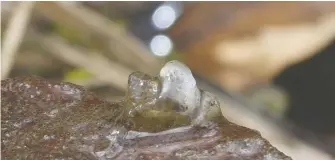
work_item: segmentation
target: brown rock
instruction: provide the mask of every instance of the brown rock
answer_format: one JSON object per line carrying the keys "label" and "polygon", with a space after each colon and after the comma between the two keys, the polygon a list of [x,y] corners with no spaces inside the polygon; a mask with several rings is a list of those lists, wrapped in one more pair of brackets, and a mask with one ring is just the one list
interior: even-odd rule
{"label": "brown rock", "polygon": [[127,100],[113,103],[100,99],[92,93],[79,86],[73,84],[53,82],[34,76],[6,79],[1,82],[1,133],[2,159],[30,159],[34,160],[61,159],[115,159],[119,160],[132,159],[146,160],[153,159],[160,160],[169,159],[253,159],[276,160],[291,159],[270,145],[268,141],[262,138],[258,132],[232,123],[221,116],[209,121],[204,125],[191,125],[187,116],[171,116],[178,118],[173,119],[151,116],[145,116],[138,114],[134,116],[129,115],[129,106]]}

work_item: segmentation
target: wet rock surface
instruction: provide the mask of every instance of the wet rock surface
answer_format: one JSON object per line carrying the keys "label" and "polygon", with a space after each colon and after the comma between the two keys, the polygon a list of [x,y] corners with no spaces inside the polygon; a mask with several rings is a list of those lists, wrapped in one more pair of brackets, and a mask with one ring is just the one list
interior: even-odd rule
{"label": "wet rock surface", "polygon": [[73,84],[61,82],[52,82],[36,76],[20,77],[8,79],[1,81],[1,148],[1,158],[6,159],[30,159],[35,160],[44,159],[70,159],[91,160],[102,159],[131,160],[135,159],[142,160],[199,159],[203,160],[212,159],[238,160],[243,159],[278,160],[291,159],[276,149],[256,131],[234,124],[225,119],[220,112],[219,103],[213,95],[197,88],[187,67],[180,63],[174,61],[168,63],[162,70],[159,76],[153,77],[137,72],[130,75],[128,90],[124,100],[117,102],[110,102],[103,100],[81,87]]}

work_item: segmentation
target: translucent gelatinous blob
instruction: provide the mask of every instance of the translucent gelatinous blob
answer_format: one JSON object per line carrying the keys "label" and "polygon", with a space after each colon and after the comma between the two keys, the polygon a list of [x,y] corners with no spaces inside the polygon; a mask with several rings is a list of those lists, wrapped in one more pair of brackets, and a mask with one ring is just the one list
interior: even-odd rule
{"label": "translucent gelatinous blob", "polygon": [[201,103],[199,107],[195,109],[194,115],[193,117],[192,124],[197,125],[206,125],[206,121],[207,122],[216,118],[220,118],[219,117],[223,118],[221,111],[219,100],[212,94],[206,91],[202,91],[201,89]]}
{"label": "translucent gelatinous blob", "polygon": [[189,68],[180,62],[176,61],[169,62],[162,68],[158,77],[152,77],[144,73],[138,72],[134,72],[129,76],[127,97],[134,109],[129,110],[132,116],[135,111],[142,111],[146,109],[155,109],[161,111],[168,108],[163,106],[170,101],[175,103],[177,107],[170,107],[175,111],[183,115],[191,117],[193,125],[204,125],[209,120],[213,119],[213,118],[222,116],[219,102],[216,97],[208,92],[198,89],[196,82]]}
{"label": "translucent gelatinous blob", "polygon": [[157,101],[161,92],[161,85],[159,79],[156,77],[152,77],[144,73],[140,72],[134,72],[129,76],[128,85],[127,97],[129,101],[130,101],[132,106],[134,106],[137,111],[142,109],[148,106],[154,106]]}
{"label": "translucent gelatinous blob", "polygon": [[185,65],[180,62],[176,61],[170,61],[162,68],[160,72],[160,76],[162,83],[162,91],[161,96],[164,98],[168,98],[176,102],[183,107],[184,107],[183,112],[184,110],[186,114],[188,114],[194,110],[194,108],[199,106],[200,104],[200,92],[196,85],[196,82],[194,78],[190,69]]}

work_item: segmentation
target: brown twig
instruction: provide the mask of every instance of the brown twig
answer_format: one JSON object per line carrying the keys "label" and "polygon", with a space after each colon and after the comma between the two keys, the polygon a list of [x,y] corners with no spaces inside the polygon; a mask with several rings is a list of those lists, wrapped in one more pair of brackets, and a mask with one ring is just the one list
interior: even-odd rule
{"label": "brown twig", "polygon": [[[92,32],[98,35],[104,39],[105,43],[109,46],[109,50],[121,61],[126,64],[135,68],[142,71],[153,73],[157,72],[156,70],[161,64],[158,59],[151,55],[150,51],[140,42],[136,38],[119,27],[112,21],[104,17],[82,5],[77,3],[76,4],[63,2],[40,2],[37,8],[42,13],[49,18],[56,21],[66,25],[67,26],[71,26],[75,28],[79,31],[83,31]],[[134,61],[136,58],[136,62]]]}
{"label": "brown twig", "polygon": [[89,72],[94,75],[97,80],[102,83],[111,85],[112,86],[123,91],[125,91],[127,84],[128,75],[133,71],[125,67],[114,62],[110,62],[99,54],[90,54],[85,51],[80,51],[72,47],[62,40],[62,38],[54,36],[45,36],[39,35],[39,41],[42,45],[47,50],[56,57],[70,64],[78,67],[83,68]]}
{"label": "brown twig", "polygon": [[32,10],[34,6],[35,2],[31,1],[32,2],[21,2],[15,9],[10,19],[9,24],[5,33],[4,38],[3,44],[1,48],[1,54],[2,58],[1,63],[2,61],[1,68],[1,79],[3,79],[7,77],[13,65],[17,50],[19,49],[21,43],[25,33]]}

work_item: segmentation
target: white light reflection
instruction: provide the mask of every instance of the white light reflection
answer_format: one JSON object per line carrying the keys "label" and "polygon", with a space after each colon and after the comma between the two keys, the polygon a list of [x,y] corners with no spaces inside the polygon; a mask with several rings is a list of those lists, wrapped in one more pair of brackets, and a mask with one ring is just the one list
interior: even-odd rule
{"label": "white light reflection", "polygon": [[150,44],[150,48],[154,55],[155,54],[157,56],[166,56],[172,51],[173,45],[172,40],[171,42],[170,38],[165,35],[157,35],[151,40]]}
{"label": "white light reflection", "polygon": [[177,17],[177,14],[174,8],[169,5],[163,5],[159,7],[158,7],[155,11],[152,16],[152,21],[155,27],[157,27],[159,29],[163,30],[168,28],[173,24]]}

